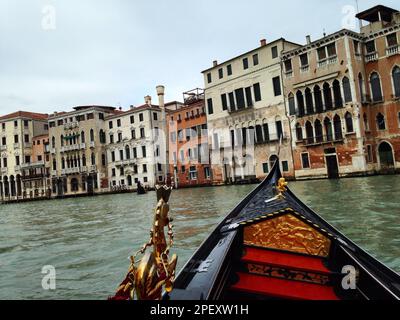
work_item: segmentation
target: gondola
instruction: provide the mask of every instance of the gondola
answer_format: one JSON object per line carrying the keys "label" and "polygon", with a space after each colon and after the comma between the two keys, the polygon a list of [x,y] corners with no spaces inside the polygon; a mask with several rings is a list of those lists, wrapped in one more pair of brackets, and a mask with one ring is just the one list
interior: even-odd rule
{"label": "gondola", "polygon": [[[235,208],[217,227],[194,254],[176,277],[172,269],[161,276],[161,283],[168,283],[167,289],[161,296],[161,288],[158,289],[159,298],[165,300],[209,300],[213,301],[248,300],[400,300],[400,275],[378,261],[338,231],[302,202],[287,188],[287,184],[282,177],[278,164],[275,164],[268,177]],[[146,265],[149,271],[149,256],[141,261],[141,275],[151,279],[144,270]],[[168,265],[168,259],[154,259],[157,254],[155,249],[152,259],[168,266],[176,265],[176,258]],[[164,199],[168,202],[168,196]]]}
{"label": "gondola", "polygon": [[139,181],[137,184],[137,194],[139,195],[143,195],[147,193],[146,189],[143,186]]}

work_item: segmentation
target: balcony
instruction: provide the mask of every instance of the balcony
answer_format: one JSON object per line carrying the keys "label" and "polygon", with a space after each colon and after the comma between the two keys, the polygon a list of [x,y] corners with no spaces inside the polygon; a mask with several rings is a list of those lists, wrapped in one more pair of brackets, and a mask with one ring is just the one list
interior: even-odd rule
{"label": "balcony", "polygon": [[64,130],[69,130],[74,129],[79,127],[79,122],[72,122],[70,123],[64,124]]}
{"label": "balcony", "polygon": [[92,172],[97,172],[97,166],[95,165],[93,165],[89,167],[89,172],[94,173]]}
{"label": "balcony", "polygon": [[62,170],[62,175],[64,175],[79,174],[80,172],[80,168],[67,168]]}
{"label": "balcony", "polygon": [[60,152],[63,153],[72,151],[76,151],[82,149],[85,149],[85,143],[84,145],[83,143],[84,147],[82,148],[82,144],[76,144],[74,145],[65,146],[61,147]]}
{"label": "balcony", "polygon": [[57,171],[53,170],[50,172],[51,176],[55,177],[56,175],[57,177]]}
{"label": "balcony", "polygon": [[287,80],[288,79],[292,78],[294,74],[293,71],[294,70],[289,70],[285,72],[285,76]]}
{"label": "balcony", "polygon": [[252,100],[251,105],[238,108],[237,106],[237,108],[233,110],[229,108],[228,111],[231,114],[238,113],[243,111],[250,110],[254,108],[254,103]]}
{"label": "balcony", "polygon": [[392,56],[400,53],[400,45],[393,45],[395,46],[388,47],[386,50],[386,55],[388,56]]}
{"label": "balcony", "polygon": [[378,59],[378,53],[376,52],[370,52],[372,53],[367,53],[365,57],[365,59],[367,63],[370,62],[377,61]]}
{"label": "balcony", "polygon": [[56,149],[55,148],[51,148],[50,150],[51,154],[54,154],[52,155],[56,154]]}
{"label": "balcony", "polygon": [[309,72],[310,68],[310,66],[308,65],[303,65],[305,66],[301,66],[300,69],[301,73],[304,73]]}
{"label": "balcony", "polygon": [[8,171],[8,168],[1,168],[0,171],[2,175],[7,175]]}
{"label": "balcony", "polygon": [[44,160],[40,161],[31,163],[27,163],[21,164],[21,169],[34,168],[44,167],[45,165],[45,164]]}
{"label": "balcony", "polygon": [[32,147],[32,143],[27,142],[25,143],[24,144],[24,148],[31,149]]}
{"label": "balcony", "polygon": [[93,141],[91,142],[90,143],[90,148],[95,148],[95,142]]}
{"label": "balcony", "polygon": [[2,145],[1,147],[0,145],[0,151],[2,152],[3,151],[7,151],[7,146],[6,145]]}
{"label": "balcony", "polygon": [[334,136],[332,135],[327,135],[314,137],[310,137],[303,139],[298,140],[297,139],[296,144],[302,144],[307,147],[317,146],[319,145],[337,143],[343,142],[344,138],[342,133],[341,133]]}
{"label": "balcony", "polygon": [[14,150],[17,149],[21,148],[20,147],[20,144],[18,143],[14,143],[13,146]]}

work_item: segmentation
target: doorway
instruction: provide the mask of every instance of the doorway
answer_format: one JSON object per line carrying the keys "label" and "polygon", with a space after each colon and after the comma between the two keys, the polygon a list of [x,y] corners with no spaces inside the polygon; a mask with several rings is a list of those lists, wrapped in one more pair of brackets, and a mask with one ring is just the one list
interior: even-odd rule
{"label": "doorway", "polygon": [[326,162],[328,177],[330,179],[339,179],[339,169],[337,157],[336,152],[337,151],[333,148],[329,149],[326,149],[325,152]]}
{"label": "doorway", "polygon": [[386,142],[382,142],[379,147],[378,151],[379,153],[380,165],[382,170],[389,170],[394,168],[394,163],[393,150],[391,146],[391,145]]}

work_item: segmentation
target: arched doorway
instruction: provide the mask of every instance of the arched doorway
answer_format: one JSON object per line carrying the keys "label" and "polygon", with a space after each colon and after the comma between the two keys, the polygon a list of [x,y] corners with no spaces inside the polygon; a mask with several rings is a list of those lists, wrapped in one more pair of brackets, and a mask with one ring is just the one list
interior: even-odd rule
{"label": "arched doorway", "polygon": [[14,197],[16,196],[16,186],[15,177],[13,176],[10,177],[10,182],[11,196]]}
{"label": "arched doorway", "polygon": [[394,165],[395,165],[394,161],[393,150],[390,144],[386,142],[382,142],[379,146],[378,150],[380,162],[380,166],[382,170],[394,169]]}
{"label": "arched doorway", "polygon": [[5,197],[9,197],[10,193],[9,186],[9,181],[7,176],[5,176],[3,182],[4,180],[4,195]]}
{"label": "arched doorway", "polygon": [[21,176],[19,175],[17,175],[17,185],[16,183],[17,189],[17,196],[20,197],[22,196],[22,185]]}

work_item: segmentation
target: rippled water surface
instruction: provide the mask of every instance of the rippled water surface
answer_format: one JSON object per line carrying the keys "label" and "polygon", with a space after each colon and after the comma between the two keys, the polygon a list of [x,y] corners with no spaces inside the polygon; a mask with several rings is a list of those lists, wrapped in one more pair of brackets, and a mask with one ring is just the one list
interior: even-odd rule
{"label": "rippled water surface", "polygon": [[[125,275],[129,264],[128,257],[148,240],[155,201],[155,192],[142,196],[128,194],[21,204],[0,207],[0,299],[105,299],[112,294]],[[392,268],[400,272],[400,176],[347,179],[336,181],[312,181],[291,183],[290,187],[302,200],[355,242]],[[176,235],[173,251],[179,255],[179,269],[213,229],[235,205],[256,186],[225,187],[179,190],[173,192],[171,203]],[[47,265],[55,266],[57,274],[56,291],[44,291],[41,286],[42,278],[41,269]]]}

